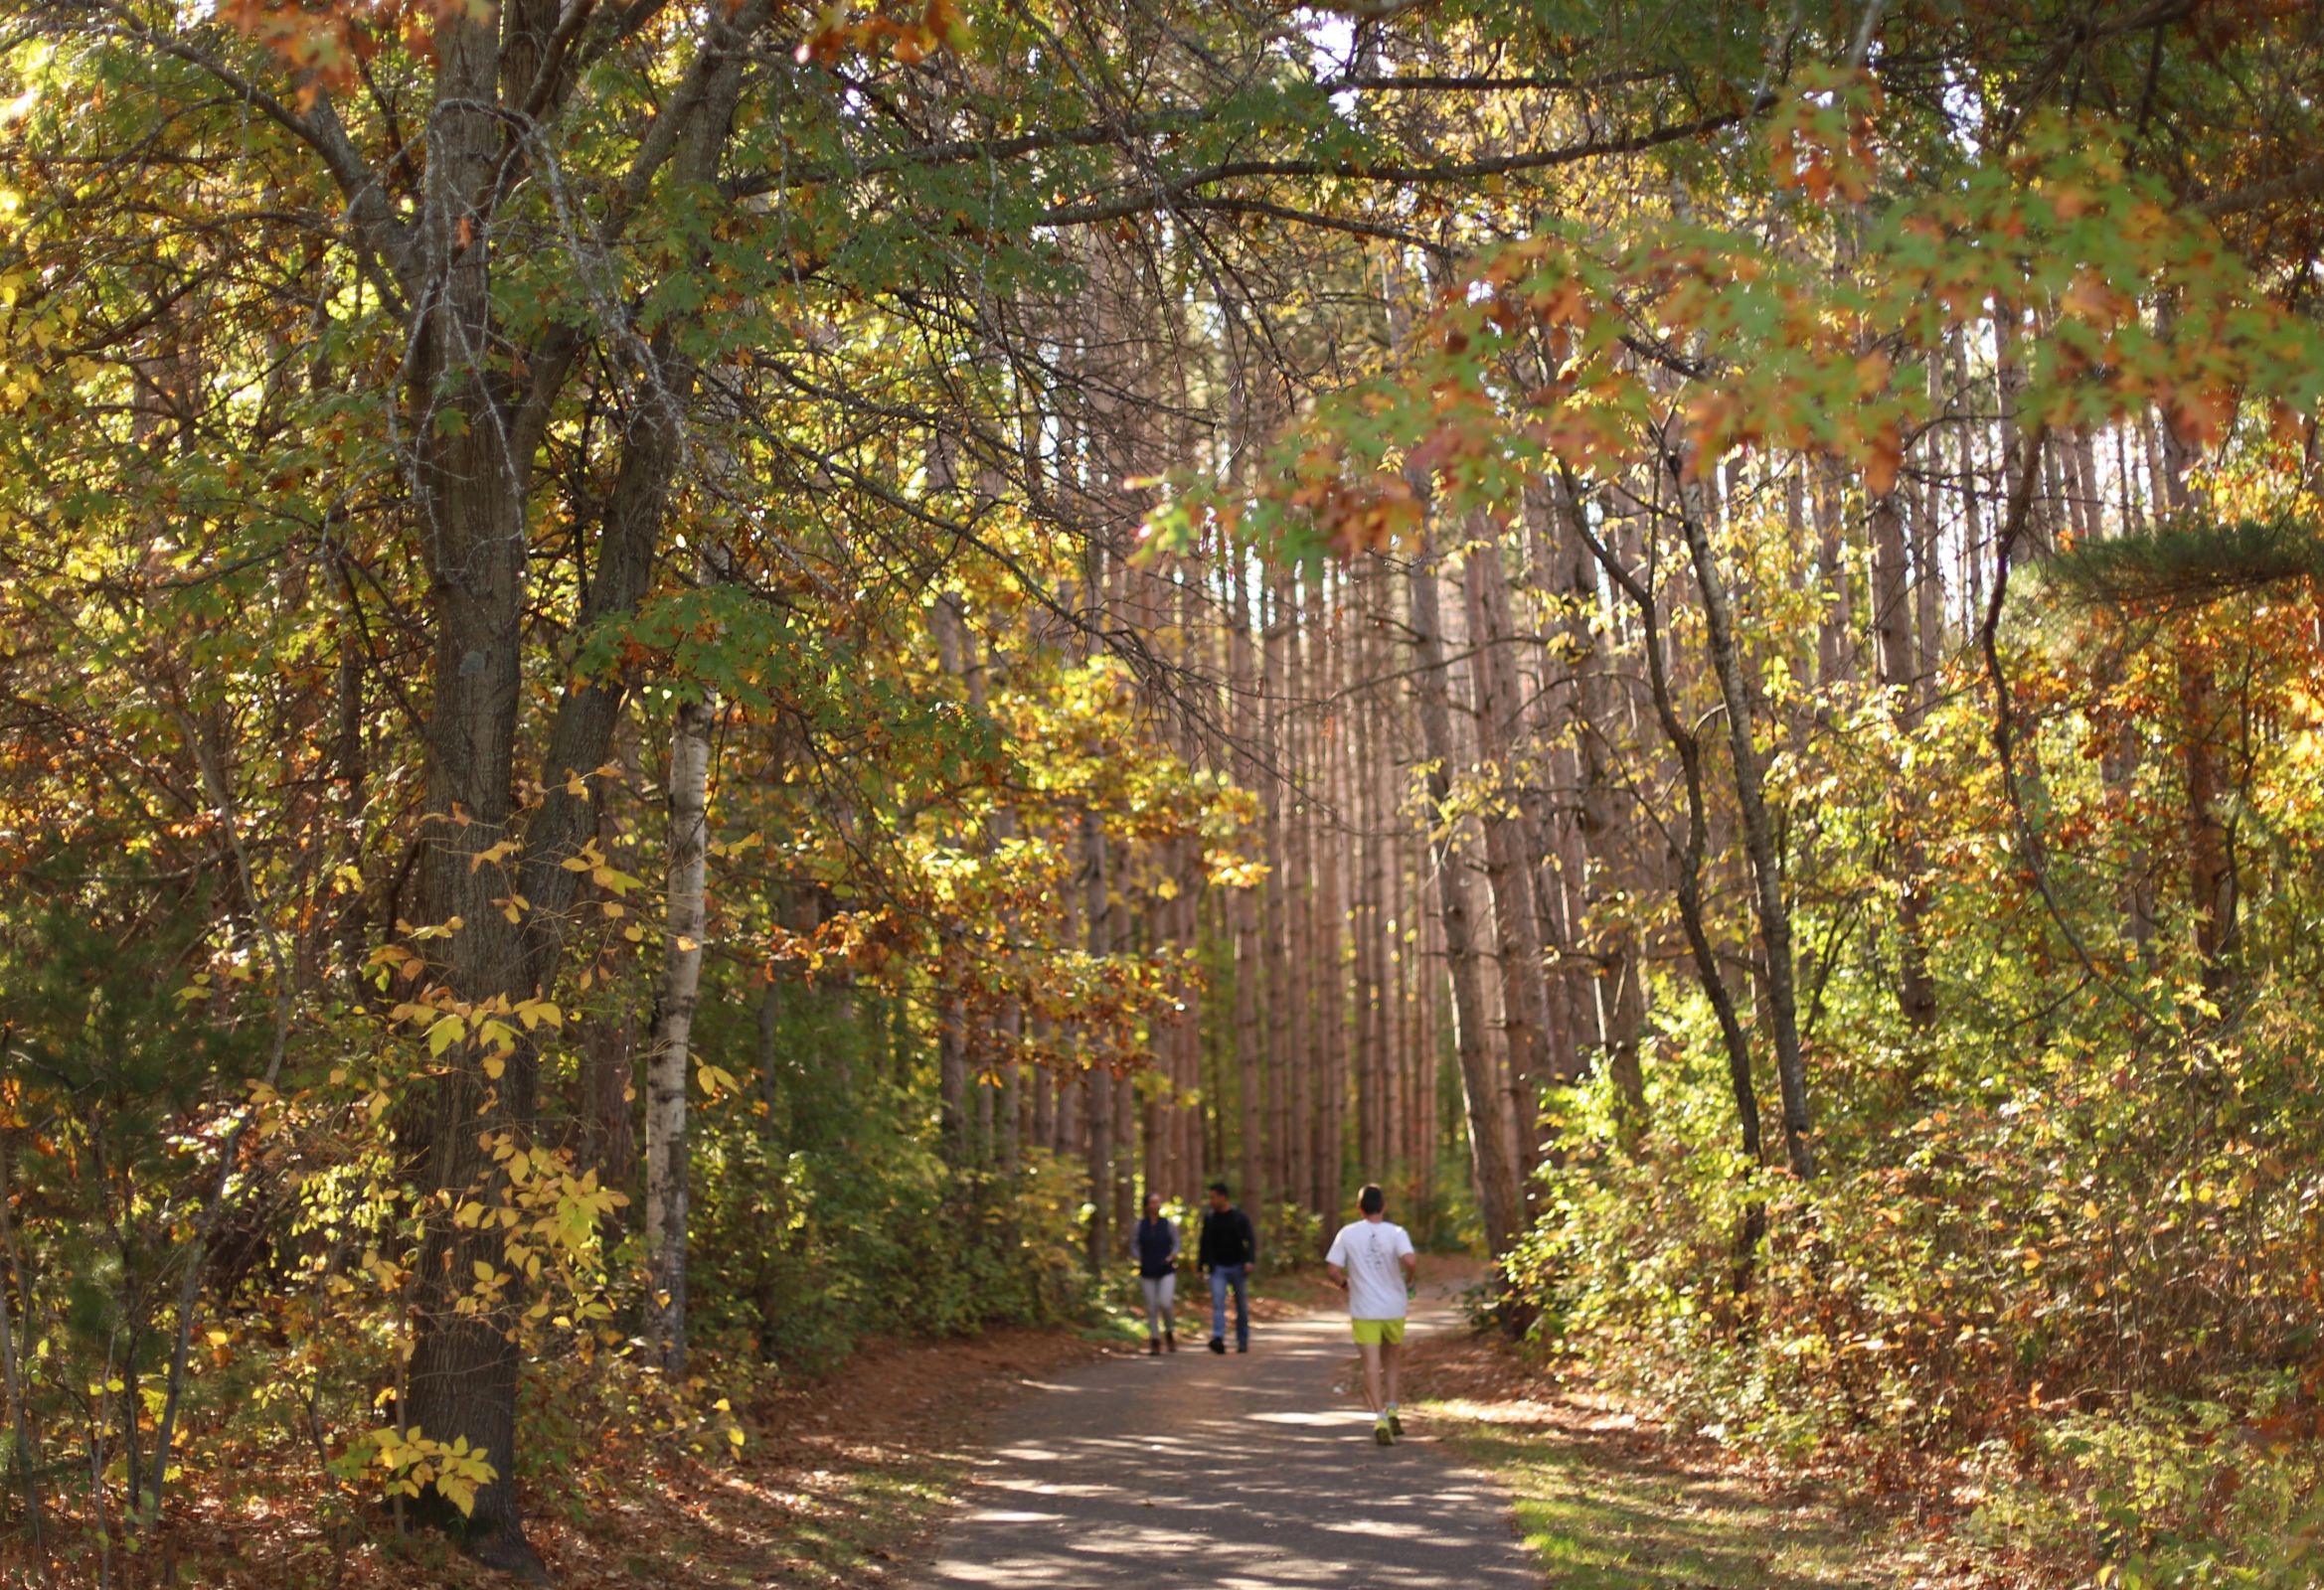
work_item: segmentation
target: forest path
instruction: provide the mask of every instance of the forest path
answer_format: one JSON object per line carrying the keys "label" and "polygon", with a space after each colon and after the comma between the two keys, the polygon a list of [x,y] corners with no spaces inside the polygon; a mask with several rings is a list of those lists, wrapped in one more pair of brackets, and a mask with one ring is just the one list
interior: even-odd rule
{"label": "forest path", "polygon": [[[932,1562],[909,1582],[921,1590],[980,1590],[997,1586],[1096,1590],[1198,1585],[1230,1590],[1540,1590],[1541,1573],[1514,1535],[1509,1500],[1417,1420],[1398,1447],[1378,1448],[1361,1401],[1360,1368],[1344,1316],[1330,1311],[1255,1326],[1249,1355],[1206,1352],[1208,1298],[1187,1297],[1178,1354],[1108,1360],[1050,1380],[1003,1421],[958,1514],[936,1537]],[[1412,1315],[1412,1340],[1466,1328],[1443,1296],[1426,1296]]]}

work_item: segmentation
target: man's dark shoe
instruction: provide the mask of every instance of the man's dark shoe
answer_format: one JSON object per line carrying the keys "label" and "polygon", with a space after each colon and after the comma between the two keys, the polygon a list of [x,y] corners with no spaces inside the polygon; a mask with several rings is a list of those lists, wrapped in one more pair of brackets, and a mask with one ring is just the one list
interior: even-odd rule
{"label": "man's dark shoe", "polygon": [[1210,1352],[1223,1355],[1227,1350],[1223,1339],[1215,1337],[1209,1343]]}
{"label": "man's dark shoe", "polygon": [[1247,1341],[1239,1341],[1237,1347],[1237,1352],[1245,1353],[1249,1351],[1249,1346]]}

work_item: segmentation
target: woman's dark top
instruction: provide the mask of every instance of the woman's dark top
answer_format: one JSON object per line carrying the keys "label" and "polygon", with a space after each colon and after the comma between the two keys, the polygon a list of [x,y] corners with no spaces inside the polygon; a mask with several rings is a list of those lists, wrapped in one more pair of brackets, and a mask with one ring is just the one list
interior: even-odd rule
{"label": "woman's dark top", "polygon": [[1174,1272],[1173,1258],[1177,1245],[1177,1237],[1174,1227],[1166,1218],[1141,1219],[1135,1231],[1135,1244],[1139,1259],[1141,1276],[1157,1279]]}

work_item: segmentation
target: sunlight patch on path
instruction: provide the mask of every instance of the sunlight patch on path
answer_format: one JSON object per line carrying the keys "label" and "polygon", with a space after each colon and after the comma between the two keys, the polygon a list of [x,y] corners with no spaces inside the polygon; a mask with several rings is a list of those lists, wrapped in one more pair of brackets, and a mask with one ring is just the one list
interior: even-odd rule
{"label": "sunlight patch on path", "polygon": [[[1065,1383],[1072,1395],[1034,1397],[1018,1409],[984,1460],[966,1509],[936,1540],[933,1561],[911,1583],[923,1590],[1047,1587],[1103,1590],[1185,1585],[1240,1590],[1539,1590],[1541,1577],[1516,1539],[1508,1502],[1417,1420],[1400,1447],[1376,1447],[1369,1416],[1348,1393],[1355,1354],[1342,1318],[1315,1316],[1260,1324],[1249,1354],[1183,1356],[1169,1362],[1117,1359],[1082,1370]],[[1430,1303],[1413,1320],[1414,1335],[1459,1328],[1449,1308]]]}

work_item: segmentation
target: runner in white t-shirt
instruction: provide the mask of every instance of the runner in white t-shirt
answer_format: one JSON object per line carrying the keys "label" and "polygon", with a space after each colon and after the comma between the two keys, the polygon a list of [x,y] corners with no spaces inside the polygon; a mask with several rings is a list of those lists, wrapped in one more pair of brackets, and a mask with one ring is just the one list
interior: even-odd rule
{"label": "runner in white t-shirt", "polygon": [[[1340,1229],[1325,1260],[1331,1277],[1347,1291],[1352,1332],[1364,1359],[1367,1397],[1375,1416],[1375,1439],[1382,1446],[1392,1445],[1402,1432],[1397,1399],[1397,1354],[1404,1339],[1408,1300],[1418,1262],[1408,1232],[1385,1218],[1385,1192],[1376,1185],[1366,1185],[1358,1199],[1364,1218]],[[1381,1398],[1384,1367],[1387,1399]]]}

